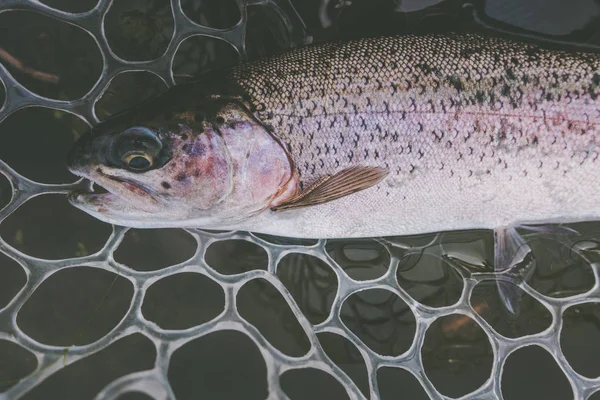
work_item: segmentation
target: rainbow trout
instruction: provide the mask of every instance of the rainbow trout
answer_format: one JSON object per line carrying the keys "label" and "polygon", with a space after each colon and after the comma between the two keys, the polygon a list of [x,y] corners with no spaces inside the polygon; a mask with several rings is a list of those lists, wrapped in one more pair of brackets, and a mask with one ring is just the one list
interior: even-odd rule
{"label": "rainbow trout", "polygon": [[508,227],[526,223],[570,222],[600,219],[600,202],[596,199],[600,177],[600,54],[547,49],[538,45],[468,34],[389,37],[314,45],[222,71],[213,72],[194,83],[176,86],[159,96],[101,123],[75,145],[67,160],[71,171],[105,188],[109,193],[72,193],[70,203],[103,221],[137,228],[186,227],[246,230],[284,236],[321,238],[401,235],[446,230]]}

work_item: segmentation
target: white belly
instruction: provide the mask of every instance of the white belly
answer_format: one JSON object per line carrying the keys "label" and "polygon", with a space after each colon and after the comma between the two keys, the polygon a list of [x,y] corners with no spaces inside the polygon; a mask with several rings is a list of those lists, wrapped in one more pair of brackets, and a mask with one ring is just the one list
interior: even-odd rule
{"label": "white belly", "polygon": [[489,229],[521,223],[564,223],[600,219],[600,205],[597,199],[597,190],[600,177],[600,166],[591,162],[580,165],[575,161],[566,169],[554,169],[555,164],[547,160],[547,168],[527,168],[538,165],[536,161],[522,162],[523,167],[504,171],[496,170],[489,174],[484,173],[475,177],[467,171],[461,176],[449,177],[443,173],[430,173],[393,187],[386,187],[386,183],[329,203],[301,209],[278,212],[268,211],[242,224],[238,229],[295,237],[329,238],[336,237],[362,237],[417,234],[437,231],[471,229]]}

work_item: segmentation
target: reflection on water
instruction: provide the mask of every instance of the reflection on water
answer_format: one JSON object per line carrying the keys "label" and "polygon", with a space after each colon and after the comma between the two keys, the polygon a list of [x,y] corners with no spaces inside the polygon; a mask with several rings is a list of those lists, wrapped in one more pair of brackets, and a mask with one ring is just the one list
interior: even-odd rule
{"label": "reflection on water", "polygon": [[[495,362],[493,335],[517,339],[560,326],[560,349],[576,373],[592,378],[600,376],[596,347],[600,340],[600,303],[584,300],[596,282],[593,264],[599,262],[599,223],[573,224],[576,235],[528,234],[533,272],[524,290],[515,287],[521,310],[516,316],[508,313],[499,295],[493,268],[493,236],[491,231],[453,232],[412,237],[317,241],[252,234],[221,241],[219,232],[193,236],[182,230],[128,231],[115,252],[110,254],[113,272],[87,268],[65,268],[41,283],[18,313],[17,324],[31,338],[46,344],[67,346],[94,342],[120,323],[132,300],[131,277],[190,264],[190,269],[149,283],[140,301],[143,317],[164,330],[192,329],[236,308],[246,327],[260,333],[269,349],[293,357],[309,357],[315,347],[332,360],[365,397],[370,397],[369,376],[376,355],[387,356],[372,380],[382,398],[427,398],[426,390],[409,371],[421,358],[424,372],[435,389],[450,397],[463,396],[485,383]],[[248,7],[247,54],[252,58],[306,42],[305,27],[314,41],[394,33],[480,29],[472,12],[483,18],[583,43],[600,45],[600,21],[597,1],[580,2],[576,8],[557,2],[488,0],[468,9],[462,0],[416,2],[407,0],[293,1],[297,15],[286,1]],[[0,60],[28,90],[54,99],[74,99],[88,92],[101,72],[100,58],[91,38],[77,28],[31,12],[0,12]],[[265,398],[272,384],[263,358],[255,342],[239,331],[226,329],[190,341],[174,353],[167,373],[176,398],[196,398],[199,391],[211,398]],[[28,201],[0,225],[0,237],[26,255],[50,259],[88,256],[103,248],[111,228],[67,205],[62,195],[45,195]],[[43,183],[68,182],[74,180],[64,167],[64,154],[86,126],[80,119],[59,111],[25,108],[0,122],[0,158],[22,175]],[[150,370],[157,355],[148,338],[134,333],[83,359],[57,372],[25,396],[31,398],[92,398],[109,382],[130,372]],[[174,27],[167,0],[126,4],[116,1],[106,17],[106,36],[116,54],[128,60],[148,60],[165,51]],[[519,349],[508,357],[501,377],[505,398],[568,398],[572,392],[563,373],[546,350],[535,346]],[[182,43],[171,66],[178,83],[208,70],[234,64],[239,56],[226,41],[196,36]],[[149,72],[130,72],[116,76],[94,107],[100,120],[162,90],[165,84]],[[279,386],[290,398],[346,398],[345,389],[333,376],[318,368],[290,369],[280,375]],[[182,1],[184,13],[193,20],[219,29],[234,26],[241,17],[234,1]],[[31,353],[9,341],[0,339],[0,392],[32,372],[37,362]],[[0,256],[0,308],[8,304],[25,284],[26,275],[18,262]],[[71,0],[44,0],[46,4],[74,12],[90,9],[93,3]],[[558,315],[551,313],[551,301],[582,295],[580,302]],[[0,178],[0,201],[5,205],[11,198],[7,180]],[[473,314],[451,308],[468,299]],[[126,279],[119,268],[131,267]],[[239,279],[239,286],[221,287]],[[193,269],[205,261],[207,269]],[[276,277],[280,286],[264,277]],[[21,63],[8,62],[8,55]],[[0,88],[0,106],[5,92]]]}

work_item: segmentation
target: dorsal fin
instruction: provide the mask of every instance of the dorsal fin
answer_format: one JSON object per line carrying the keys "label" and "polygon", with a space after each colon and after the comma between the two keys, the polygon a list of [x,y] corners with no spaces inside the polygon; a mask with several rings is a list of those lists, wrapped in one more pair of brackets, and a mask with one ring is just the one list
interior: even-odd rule
{"label": "dorsal fin", "polygon": [[320,204],[331,201],[368,188],[377,184],[390,172],[384,168],[368,166],[353,166],[345,169],[333,175],[328,175],[320,178],[306,190],[302,192],[285,202],[272,208],[273,211],[277,211],[286,210]]}

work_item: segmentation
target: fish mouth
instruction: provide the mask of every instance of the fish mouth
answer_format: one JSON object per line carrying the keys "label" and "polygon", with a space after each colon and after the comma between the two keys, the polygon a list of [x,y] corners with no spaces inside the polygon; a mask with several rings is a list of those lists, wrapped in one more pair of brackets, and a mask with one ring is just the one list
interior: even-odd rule
{"label": "fish mouth", "polygon": [[156,193],[151,189],[140,183],[135,182],[129,179],[108,174],[98,168],[96,172],[103,180],[116,182],[120,187],[126,190],[120,189],[108,184],[103,185],[96,179],[88,174],[79,171],[71,170],[73,174],[90,181],[89,190],[77,190],[70,193],[68,197],[71,203],[84,203],[100,205],[104,201],[108,201],[118,199],[127,200],[127,193],[130,192],[137,196],[149,199],[155,204],[159,202]]}
{"label": "fish mouth", "polygon": [[[154,195],[153,191],[144,185],[133,181],[126,178],[119,177],[107,174],[101,171],[98,171],[100,175],[104,176],[108,179],[120,184],[128,190],[138,195],[145,196],[149,196],[153,201],[157,201]],[[111,190],[103,187],[106,191],[115,194],[119,195]],[[97,185],[102,187],[100,184]]]}

